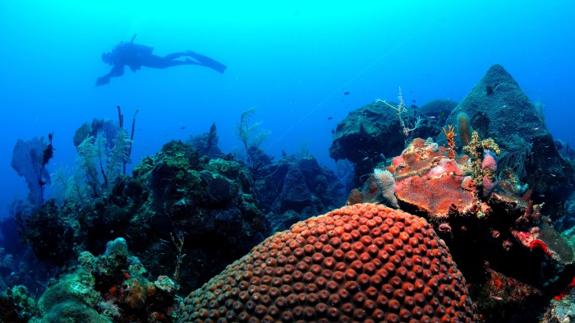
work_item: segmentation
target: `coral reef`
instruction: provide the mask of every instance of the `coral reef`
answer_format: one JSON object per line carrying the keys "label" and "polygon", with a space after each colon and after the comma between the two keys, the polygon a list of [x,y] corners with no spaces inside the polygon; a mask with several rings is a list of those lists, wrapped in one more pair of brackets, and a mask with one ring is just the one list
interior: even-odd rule
{"label": "coral reef", "polygon": [[[143,159],[128,176],[126,169],[132,148],[136,114],[131,133],[124,129],[124,115],[118,107],[118,123],[97,119],[80,127],[73,138],[79,156],[77,172],[63,175],[61,198],[44,201],[44,186],[51,181],[45,166],[54,154],[51,140],[19,141],[14,150],[13,168],[27,180],[30,190],[29,203],[14,203],[13,216],[0,222],[0,322],[57,322],[364,321],[411,321],[564,322],[575,317],[573,303],[575,299],[575,207],[573,150],[552,138],[539,111],[502,67],[494,65],[461,103],[437,100],[421,107],[406,105],[400,92],[397,104],[379,100],[350,113],[335,129],[330,155],[347,163],[334,173],[308,154],[283,155],[276,161],[260,148],[267,134],[253,118],[254,110],[243,112],[237,130],[246,156],[238,159],[219,150],[215,123],[206,134],[192,137],[188,142],[170,141],[157,154]],[[351,189],[346,206],[341,209],[346,191]],[[188,295],[182,303],[177,294]]]}
{"label": "coral reef", "polygon": [[29,322],[30,319],[38,313],[37,305],[35,299],[30,296],[26,286],[18,285],[5,290],[0,295],[0,322],[12,323]]}
{"label": "coral reef", "polygon": [[540,313],[544,303],[543,293],[538,289],[530,285],[491,269],[486,269],[486,281],[481,287],[478,298],[479,309],[481,313],[486,313],[485,318],[490,322],[504,321],[509,322],[527,322],[531,321],[535,322]]}
{"label": "coral reef", "polygon": [[[426,218],[446,241],[456,262],[472,286],[471,291],[478,301],[480,311],[488,321],[492,319],[495,312],[502,317],[521,320],[539,315],[544,311],[546,297],[554,295],[574,273],[573,251],[548,222],[549,218],[542,215],[542,205],[534,203],[528,195],[520,196],[508,179],[502,179],[487,190],[484,178],[490,178],[497,166],[493,155],[484,153],[484,148],[498,149],[492,140],[481,141],[475,133],[470,139],[468,152],[477,153],[474,157],[460,155],[453,159],[448,157],[452,149],[440,146],[430,140],[414,139],[401,155],[394,158],[388,168],[395,179],[395,193],[401,209]],[[354,196],[354,203],[369,201],[384,202],[379,198],[380,188],[368,179],[359,193]],[[529,312],[520,311],[522,304],[531,304]],[[515,294],[504,292],[506,288],[510,290],[524,290]]]}
{"label": "coral reef", "polygon": [[[424,138],[437,136],[441,133],[444,122],[456,103],[448,100],[436,100],[428,103],[419,108],[414,107],[406,108],[405,103],[396,105],[379,100],[351,112],[343,121],[339,123],[334,131],[332,144],[330,148],[330,156],[336,160],[349,160],[355,165],[355,184],[360,185],[364,176],[370,173],[380,163],[385,162],[388,157],[398,155],[404,148],[405,141],[411,138],[420,137]],[[407,136],[403,133],[407,130]]]}
{"label": "coral reef", "polygon": [[365,321],[395,322],[412,320],[475,321],[473,303],[468,295],[465,280],[452,260],[448,250],[429,224],[424,220],[406,213],[373,204],[359,204],[342,208],[296,224],[288,231],[276,234],[257,246],[246,256],[227,267],[225,271],[188,296],[179,316],[179,322],[202,321],[206,320],[239,321],[261,320],[266,321]]}
{"label": "coral reef", "polygon": [[62,277],[45,291],[38,301],[39,314],[30,322],[173,322],[173,311],[177,304],[175,296],[176,288],[175,283],[165,276],[160,276],[154,283],[146,278],[146,270],[136,257],[130,256],[126,242],[123,238],[118,238],[112,241],[108,242],[105,253],[97,258],[88,252],[82,252],[78,259],[78,268],[73,272]]}
{"label": "coral reef", "polygon": [[550,305],[541,322],[551,323],[555,323],[572,322],[575,318],[575,295],[570,294],[560,299],[552,299]]}
{"label": "coral reef", "polygon": [[53,202],[49,202],[36,212],[22,217],[21,226],[22,233],[40,259],[61,265],[73,262],[79,252],[85,250],[95,253],[102,252],[107,241],[120,235],[125,237],[134,252],[154,275],[172,274],[176,266],[178,251],[172,242],[171,236],[183,237],[184,241],[181,253],[185,254],[189,265],[181,269],[181,290],[188,291],[200,285],[219,272],[229,263],[245,254],[252,246],[263,240],[269,232],[269,225],[252,194],[253,189],[249,171],[237,161],[218,158],[201,157],[190,145],[175,141],[165,145],[160,153],[144,159],[135,169],[132,177],[119,177],[107,193],[102,196],[84,200],[67,200],[60,206]]}

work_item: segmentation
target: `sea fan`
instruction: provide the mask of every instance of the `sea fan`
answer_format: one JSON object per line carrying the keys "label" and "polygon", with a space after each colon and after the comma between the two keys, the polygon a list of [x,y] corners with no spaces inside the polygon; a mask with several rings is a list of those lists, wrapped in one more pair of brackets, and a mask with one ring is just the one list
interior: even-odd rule
{"label": "sea fan", "polygon": [[85,185],[89,187],[93,195],[98,195],[100,191],[100,180],[98,174],[97,160],[99,155],[100,150],[98,148],[97,142],[102,142],[91,136],[89,136],[82,141],[77,147],[78,157],[78,167],[77,171],[82,173],[83,177]]}
{"label": "sea fan", "polygon": [[33,206],[40,206],[43,202],[44,186],[50,183],[50,176],[46,168],[47,164],[52,157],[53,151],[50,134],[50,142],[46,143],[45,138],[35,138],[28,141],[18,140],[14,148],[11,165],[16,172],[26,180],[29,189],[28,200]]}
{"label": "sea fan", "polygon": [[125,166],[129,161],[129,152],[131,144],[130,140],[126,132],[122,129],[119,130],[113,143],[112,148],[107,151],[107,156],[106,175],[108,183],[113,183],[117,177],[123,175]]}

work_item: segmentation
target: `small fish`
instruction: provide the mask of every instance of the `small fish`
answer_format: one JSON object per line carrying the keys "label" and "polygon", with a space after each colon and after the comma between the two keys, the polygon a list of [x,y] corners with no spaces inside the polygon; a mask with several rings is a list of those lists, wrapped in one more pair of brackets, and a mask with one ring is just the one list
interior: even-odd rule
{"label": "small fish", "polygon": [[184,130],[188,127],[186,126],[182,126],[181,125],[180,130]]}
{"label": "small fish", "polygon": [[342,93],[344,94],[343,95],[347,96],[348,95],[350,94],[350,91],[346,91]]}
{"label": "small fish", "polygon": [[328,116],[327,119],[327,120],[331,120],[334,118],[332,116]]}

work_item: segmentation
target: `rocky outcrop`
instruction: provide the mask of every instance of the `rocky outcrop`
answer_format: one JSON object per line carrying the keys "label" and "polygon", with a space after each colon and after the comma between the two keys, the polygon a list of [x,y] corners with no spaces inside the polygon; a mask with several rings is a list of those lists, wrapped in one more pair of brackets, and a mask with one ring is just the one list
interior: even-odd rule
{"label": "rocky outcrop", "polygon": [[[369,174],[378,163],[385,161],[386,156],[394,156],[399,154],[403,150],[405,137],[402,134],[402,129],[397,114],[383,103],[379,102],[374,102],[351,112],[335,129],[333,141],[330,148],[330,156],[336,160],[346,159],[355,164],[356,184],[359,184],[359,178],[365,174]],[[415,119],[415,116],[409,116],[410,119]]]}
{"label": "rocky outcrop", "polygon": [[435,138],[442,134],[442,129],[448,117],[453,109],[457,106],[457,102],[449,100],[445,100],[437,99],[439,100],[434,100],[419,107],[416,110],[421,119],[421,125],[411,133],[411,137],[428,138]]}
{"label": "rocky outcrop", "polygon": [[332,171],[320,165],[314,157],[310,156],[299,157],[295,156],[286,156],[274,164],[270,161],[262,165],[257,172],[255,184],[256,197],[263,210],[267,213],[267,217],[274,231],[287,229],[292,224],[306,218],[311,214],[318,214],[343,205],[345,198],[344,186]]}
{"label": "rocky outcrop", "polygon": [[[569,188],[573,186],[573,169],[559,154],[549,130],[546,128],[542,114],[523,92],[518,84],[506,70],[501,65],[493,65],[479,82],[451,113],[447,120],[446,124],[458,126],[468,118],[471,128],[479,133],[482,138],[492,137],[501,147],[503,152],[498,164],[500,172],[511,169],[534,190],[533,198],[538,202],[546,201],[547,209],[552,212],[557,211]],[[460,141],[457,146],[462,147],[465,143]]]}

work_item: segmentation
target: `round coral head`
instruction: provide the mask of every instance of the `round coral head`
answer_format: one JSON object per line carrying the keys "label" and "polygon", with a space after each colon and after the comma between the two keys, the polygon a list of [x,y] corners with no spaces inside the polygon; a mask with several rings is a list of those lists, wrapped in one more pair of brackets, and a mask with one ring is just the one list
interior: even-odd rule
{"label": "round coral head", "polygon": [[[227,267],[222,273],[188,296],[180,310],[179,317],[181,322],[218,321],[211,313],[224,312],[229,321],[291,320],[344,322],[349,321],[381,321],[390,316],[421,321],[426,319],[463,322],[476,320],[474,306],[469,297],[464,278],[453,261],[444,243],[429,224],[423,219],[404,212],[373,204],[355,204],[295,224],[287,231],[276,234],[252,249],[250,253]],[[328,250],[333,254],[354,252],[350,247],[371,242],[360,257],[342,257],[332,258],[328,253],[322,258],[295,251],[304,246],[311,237],[331,248],[324,248],[318,244],[315,250],[320,253]],[[400,232],[391,244],[377,244],[381,236],[392,232]],[[398,238],[408,232],[411,237],[418,237],[421,248],[413,248],[407,240]],[[342,240],[342,236],[348,229],[352,232],[349,243],[332,243]],[[275,288],[281,292],[280,297],[265,297]],[[359,230],[369,219],[372,226],[369,230]],[[288,262],[267,262],[284,256]],[[270,280],[263,280],[264,275],[272,276]],[[419,306],[415,306],[420,300],[425,302]],[[293,266],[302,270],[292,271]],[[247,272],[254,273],[249,279]]]}

